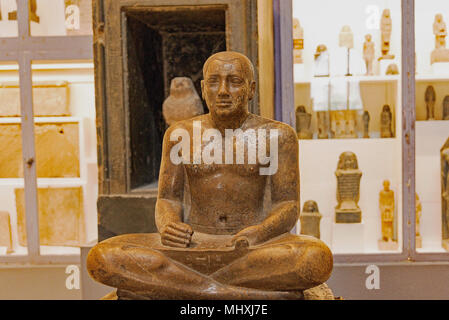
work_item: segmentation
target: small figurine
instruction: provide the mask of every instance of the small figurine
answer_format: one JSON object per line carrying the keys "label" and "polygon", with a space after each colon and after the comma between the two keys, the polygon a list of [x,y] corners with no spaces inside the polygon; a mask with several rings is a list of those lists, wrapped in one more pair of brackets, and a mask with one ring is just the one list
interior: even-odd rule
{"label": "small figurine", "polygon": [[369,128],[370,116],[369,112],[365,110],[362,117],[363,119],[364,129],[364,133],[363,138],[370,138],[369,132]]}
{"label": "small figurine", "polygon": [[425,94],[425,98],[426,106],[427,116],[426,120],[435,120],[435,115],[434,117],[435,112],[435,108],[436,94],[434,87],[430,85],[426,89]]}
{"label": "small figurine", "polygon": [[438,62],[449,62],[449,51],[446,47],[446,43],[445,39],[447,35],[447,29],[442,14],[436,14],[433,26],[433,32],[435,36],[435,48],[431,54],[431,64]]}
{"label": "small figurine", "polygon": [[356,126],[357,124],[357,118],[356,120],[357,115],[356,110],[340,110],[336,111],[330,111],[331,123],[331,136],[334,138],[357,138]]}
{"label": "small figurine", "polygon": [[347,49],[347,72],[346,76],[351,76],[350,69],[350,51],[354,46],[354,36],[352,31],[349,25],[344,25],[346,26],[343,26],[339,35],[339,46]]}
{"label": "small figurine", "polygon": [[415,208],[416,206],[415,215],[415,247],[418,248],[422,248],[422,238],[420,234],[420,223],[422,212],[422,205],[419,197],[417,193],[415,195]]}
{"label": "small figurine", "polygon": [[389,105],[383,105],[383,110],[381,114],[381,138],[390,138],[394,137],[394,135],[392,129],[392,113]]}
{"label": "small figurine", "polygon": [[316,202],[311,200],[304,203],[303,210],[300,215],[301,229],[301,234],[305,235],[309,235],[320,239],[320,221],[322,217],[320,213]]}
{"label": "small figurine", "polygon": [[449,120],[449,96],[445,96],[444,100],[443,101],[443,120]]}
{"label": "small figurine", "polygon": [[382,183],[384,188],[379,194],[379,206],[381,214],[381,227],[382,237],[378,244],[380,250],[396,250],[398,246],[394,233],[394,229],[395,197],[394,192],[390,188],[390,181],[386,180]]}
{"label": "small figurine", "polygon": [[384,59],[394,59],[394,55],[389,54],[390,48],[390,42],[392,30],[392,21],[390,11],[389,9],[384,9],[382,14],[381,21],[381,51],[382,55],[379,59],[379,60]]}
{"label": "small figurine", "polygon": [[196,91],[193,83],[191,79],[186,77],[178,77],[171,80],[170,95],[163,103],[163,116],[168,126],[169,126],[178,121],[189,119],[204,113],[203,105]]}
{"label": "small figurine", "polygon": [[335,173],[337,180],[337,198],[338,204],[335,209],[336,214],[335,219],[336,223],[361,223],[362,219],[362,212],[358,205],[358,203],[360,196],[360,182],[362,174],[358,167],[358,163],[356,155],[352,152],[345,152],[340,155],[337,169]]}
{"label": "small figurine", "polygon": [[296,110],[296,129],[298,137],[298,139],[312,139],[313,137],[313,133],[310,129],[311,121],[311,114],[307,113],[305,107],[303,106],[298,106]]}
{"label": "small figurine", "polygon": [[363,56],[366,66],[366,75],[372,75],[374,74],[373,69],[373,63],[375,52],[375,45],[373,41],[372,40],[372,36],[371,34],[367,34],[366,36],[365,34],[365,41],[363,47]]}
{"label": "small figurine", "polygon": [[319,44],[316,49],[316,53],[314,54],[315,66],[315,77],[329,77],[329,54],[326,46],[322,44]]}
{"label": "small figurine", "polygon": [[445,250],[449,251],[449,137],[443,146],[441,150],[441,169],[442,203],[442,237],[443,239],[442,244]]}
{"label": "small figurine", "polygon": [[318,139],[328,139],[329,137],[329,121],[328,112],[326,111],[318,111],[317,114],[317,121],[318,135]]}
{"label": "small figurine", "polygon": [[296,17],[293,20],[293,46],[294,64],[301,64],[303,63],[303,59],[302,54],[304,47],[304,31],[303,26],[302,28],[299,21]]}
{"label": "small figurine", "polygon": [[398,64],[393,63],[391,64],[389,64],[386,71],[386,75],[398,75],[399,73],[399,69],[397,65]]}

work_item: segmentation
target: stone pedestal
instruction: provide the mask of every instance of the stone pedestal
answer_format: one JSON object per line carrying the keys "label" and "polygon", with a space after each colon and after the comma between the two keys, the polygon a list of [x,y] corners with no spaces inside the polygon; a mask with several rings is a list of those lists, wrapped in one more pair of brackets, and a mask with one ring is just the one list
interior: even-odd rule
{"label": "stone pedestal", "polygon": [[390,241],[378,240],[378,246],[379,250],[384,251],[397,251],[399,247],[398,242],[396,241]]}
{"label": "stone pedestal", "polygon": [[364,253],[364,235],[365,225],[363,222],[356,224],[345,224],[335,223],[333,224],[332,247],[332,253]]}

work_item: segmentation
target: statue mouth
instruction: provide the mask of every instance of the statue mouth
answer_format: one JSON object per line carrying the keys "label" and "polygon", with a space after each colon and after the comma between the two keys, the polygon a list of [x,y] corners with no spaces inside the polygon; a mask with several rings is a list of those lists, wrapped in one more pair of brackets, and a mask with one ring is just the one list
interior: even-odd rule
{"label": "statue mouth", "polygon": [[216,102],[216,106],[220,108],[227,108],[232,107],[233,103],[232,101],[225,101],[221,100]]}

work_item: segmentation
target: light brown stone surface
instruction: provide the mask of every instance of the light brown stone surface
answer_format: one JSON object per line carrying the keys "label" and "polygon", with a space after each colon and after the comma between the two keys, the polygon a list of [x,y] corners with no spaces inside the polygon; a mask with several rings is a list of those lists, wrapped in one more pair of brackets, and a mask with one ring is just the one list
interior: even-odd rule
{"label": "light brown stone surface", "polygon": [[[79,246],[83,244],[84,240],[84,220],[82,188],[42,188],[38,189],[39,215],[39,221],[40,245],[65,246]],[[23,246],[27,246],[26,231],[26,220],[24,202],[24,189],[16,189],[15,192],[17,212],[19,245]]]}
{"label": "light brown stone surface", "polygon": [[[69,92],[68,83],[65,82],[60,84],[52,84],[42,83],[33,85],[33,100],[34,116],[70,116],[68,100]],[[16,117],[20,116],[20,90],[18,84],[0,84],[0,117]]]}
{"label": "light brown stone surface", "polygon": [[13,252],[12,247],[12,236],[11,231],[10,216],[8,212],[1,212],[0,210],[0,247],[6,247],[7,249],[7,253]]}
{"label": "light brown stone surface", "polygon": [[[79,177],[79,147],[78,124],[74,123],[67,123],[53,124],[48,123],[35,125],[37,173],[38,177],[47,177],[51,178],[62,177]],[[0,156],[0,178],[16,178],[23,177],[23,164],[21,148],[22,144],[21,129],[19,124],[0,124],[0,146],[1,150],[9,150]]]}

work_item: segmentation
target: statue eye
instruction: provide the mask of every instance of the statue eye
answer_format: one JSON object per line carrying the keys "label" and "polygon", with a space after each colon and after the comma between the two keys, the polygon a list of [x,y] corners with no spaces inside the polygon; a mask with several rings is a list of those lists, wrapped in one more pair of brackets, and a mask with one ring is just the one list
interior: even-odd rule
{"label": "statue eye", "polygon": [[240,77],[234,76],[235,77],[231,77],[230,81],[232,82],[230,83],[237,84],[242,84],[243,82],[243,81]]}
{"label": "statue eye", "polygon": [[210,84],[217,84],[219,82],[218,77],[211,77],[207,79],[207,83]]}

